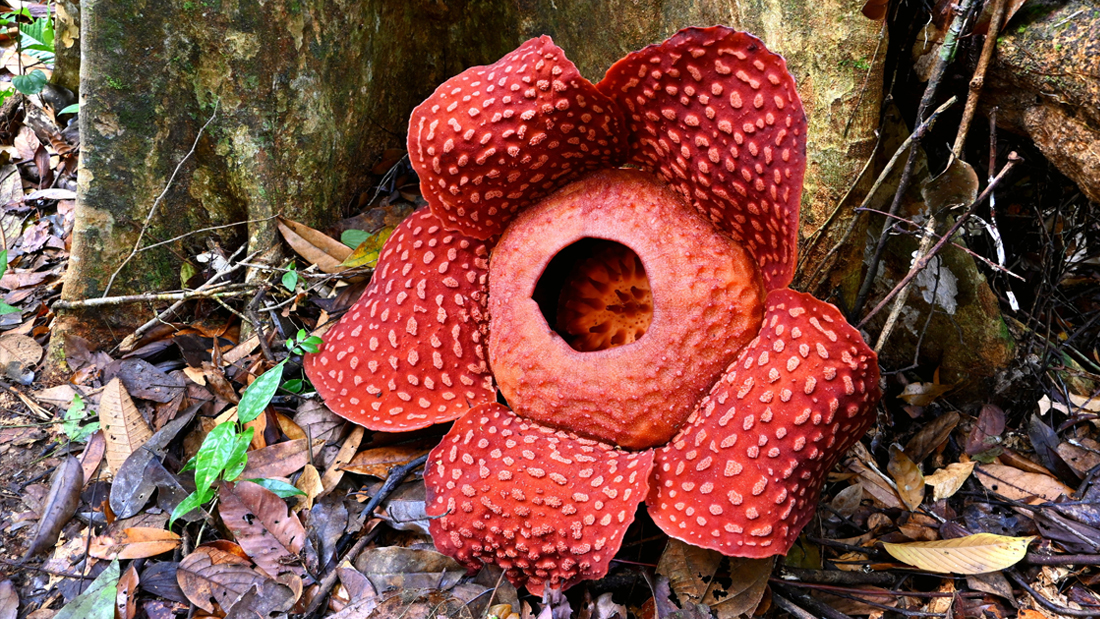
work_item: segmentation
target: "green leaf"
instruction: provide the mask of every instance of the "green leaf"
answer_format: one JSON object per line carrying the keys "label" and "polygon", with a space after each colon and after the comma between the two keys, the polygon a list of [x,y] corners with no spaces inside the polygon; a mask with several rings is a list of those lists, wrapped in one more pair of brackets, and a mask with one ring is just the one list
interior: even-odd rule
{"label": "green leaf", "polygon": [[17,313],[21,312],[21,310],[2,301],[0,301],[0,315],[4,315],[13,313]]}
{"label": "green leaf", "polygon": [[281,498],[289,498],[293,496],[305,496],[306,493],[291,484],[279,480],[263,478],[245,480],[257,484],[269,490]]}
{"label": "green leaf", "polygon": [[201,493],[198,491],[193,492],[177,505],[170,516],[169,527],[177,520],[192,511],[199,508],[213,498],[212,490],[208,489]]}
{"label": "green leaf", "polygon": [[79,425],[86,417],[86,409],[84,401],[79,395],[75,395],[71,404],[64,414],[64,421],[62,425],[62,429],[72,442],[84,442],[89,436],[100,428],[99,422],[94,422],[84,426]]}
{"label": "green leaf", "polygon": [[20,26],[20,47],[24,53],[47,64],[53,63],[55,58],[54,31],[52,20],[46,16]]}
{"label": "green leaf", "polygon": [[238,405],[237,414],[239,420],[243,423],[251,422],[262,413],[270,402],[276,391],[281,380],[283,368],[286,362],[284,360],[259,376],[244,392]]}
{"label": "green leaf", "polygon": [[364,267],[374,267],[378,260],[380,252],[385,243],[393,233],[395,227],[386,227],[362,241],[348,257],[344,261],[341,265],[349,268]]}
{"label": "green leaf", "polygon": [[66,114],[75,114],[79,112],[80,107],[80,103],[73,103],[59,111],[57,115]]}
{"label": "green leaf", "polygon": [[323,341],[319,336],[311,336],[301,341],[297,344],[307,352],[316,354],[319,350],[319,348]]}
{"label": "green leaf", "polygon": [[74,598],[54,615],[54,619],[113,619],[115,615],[115,602],[120,574],[119,563],[117,559],[111,562],[90,585],[86,591]]}
{"label": "green leaf", "polygon": [[12,84],[18,91],[26,95],[30,95],[37,94],[42,91],[48,79],[43,71],[36,69],[29,74],[12,77]]}
{"label": "green leaf", "polygon": [[[22,312],[19,308],[14,307],[4,302],[0,301],[0,315]],[[7,265],[7,257],[8,253],[6,249],[0,250],[0,278],[6,273]]]}
{"label": "green leaf", "polygon": [[196,492],[206,493],[224,472],[232,458],[237,446],[237,434],[235,424],[231,423],[223,423],[216,426],[206,436],[195,457],[195,476]]}
{"label": "green leaf", "polygon": [[350,248],[353,249],[357,248],[363,241],[370,237],[370,233],[363,230],[355,229],[349,229],[342,232],[340,240],[344,244]]}
{"label": "green leaf", "polygon": [[231,481],[240,476],[247,464],[247,452],[254,435],[254,428],[247,428],[245,431],[237,435],[235,444],[229,460],[226,465],[226,469],[224,475],[224,479]]}
{"label": "green leaf", "polygon": [[302,379],[294,379],[286,381],[282,384],[281,388],[286,391],[295,394],[301,393],[304,383]]}
{"label": "green leaf", "polygon": [[296,270],[295,263],[291,262],[287,270],[282,276],[281,281],[283,286],[291,293],[295,292],[299,279],[299,275]]}

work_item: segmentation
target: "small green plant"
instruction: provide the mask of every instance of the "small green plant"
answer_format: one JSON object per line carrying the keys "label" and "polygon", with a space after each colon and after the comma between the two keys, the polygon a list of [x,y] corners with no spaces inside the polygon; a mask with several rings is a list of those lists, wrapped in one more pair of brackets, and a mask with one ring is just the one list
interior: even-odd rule
{"label": "small green plant", "polygon": [[32,20],[30,23],[20,23],[20,46],[23,53],[48,65],[53,65],[55,58],[55,33],[52,19],[48,16]]}
{"label": "small green plant", "polygon": [[[237,406],[237,421],[219,424],[208,433],[195,456],[180,471],[195,470],[195,490],[174,509],[169,523],[212,500],[215,493],[215,486],[219,480],[234,481],[241,475],[247,463],[247,452],[254,434],[254,428],[244,428],[243,424],[251,422],[264,412],[280,385],[288,359],[284,359],[255,379],[245,390]],[[304,329],[286,341],[287,349],[293,354],[316,353],[319,349],[321,338],[309,335]],[[292,485],[270,479],[250,479],[284,498],[303,493]]]}
{"label": "small green plant", "polygon": [[[21,312],[21,310],[2,301],[0,301],[0,315],[2,315]],[[0,277],[3,277],[6,271],[7,265],[7,257],[8,253],[6,249],[0,250]]]}
{"label": "small green plant", "polygon": [[299,274],[296,269],[296,263],[292,261],[288,266],[286,272],[283,273],[281,280],[282,285],[291,293],[295,292],[299,279]]}
{"label": "small green plant", "polygon": [[15,76],[12,79],[12,83],[16,90],[25,95],[32,95],[40,93],[44,88],[48,80],[44,72],[37,68],[28,74]]}
{"label": "small green plant", "polygon": [[81,426],[81,422],[88,418],[85,402],[80,395],[74,395],[73,401],[65,412],[62,425],[62,430],[69,439],[74,442],[85,442],[89,436],[100,429],[100,424],[97,420]]}

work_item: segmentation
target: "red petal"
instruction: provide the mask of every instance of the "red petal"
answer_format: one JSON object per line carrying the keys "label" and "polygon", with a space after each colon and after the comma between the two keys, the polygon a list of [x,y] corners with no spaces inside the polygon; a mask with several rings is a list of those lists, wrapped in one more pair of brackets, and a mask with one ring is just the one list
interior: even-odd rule
{"label": "red petal", "polygon": [[722,26],[683,29],[667,41],[630,54],[612,66],[596,88],[619,101],[627,117],[632,162],[659,175],[686,196],[705,215],[747,247],[759,263],[768,291],[788,286],[796,264],[799,207],[805,164],[806,119],[792,79],[781,56],[769,52],[758,38]]}
{"label": "red petal", "polygon": [[401,223],[384,246],[370,286],[343,318],[326,333],[320,353],[305,356],[306,373],[328,406],[339,415],[374,430],[408,431],[455,419],[474,406],[495,400],[495,391],[485,358],[488,249],[484,243],[445,230],[427,208],[422,208]]}
{"label": "red petal", "polygon": [[587,81],[548,36],[525,41],[519,48],[492,65],[471,68],[445,82],[413,112],[409,128],[408,149],[413,166],[421,180],[421,191],[444,226],[483,240],[501,233],[511,217],[520,209],[567,182],[584,170],[616,166],[623,159],[622,120],[618,106]]}
{"label": "red petal", "polygon": [[656,452],[654,488],[647,500],[653,520],[672,537],[733,556],[760,557],[786,553],[815,511],[825,475],[837,461],[871,426],[880,394],[877,358],[834,306],[797,291],[783,290],[770,292],[762,332],[703,401],[687,425],[672,443]]}
{"label": "red petal", "polygon": [[427,513],[434,518],[429,526],[437,548],[473,569],[487,562],[502,567],[513,584],[526,587],[539,596],[545,586],[563,590],[581,581],[604,577],[641,500],[646,497],[653,451],[625,452],[608,445],[550,429],[520,418],[499,403],[482,405],[459,419],[441,443],[430,454],[424,477],[427,488]]}

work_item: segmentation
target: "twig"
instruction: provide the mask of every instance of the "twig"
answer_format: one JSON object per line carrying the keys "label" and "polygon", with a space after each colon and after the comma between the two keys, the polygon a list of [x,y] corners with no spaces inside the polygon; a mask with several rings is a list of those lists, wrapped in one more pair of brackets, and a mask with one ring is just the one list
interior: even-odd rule
{"label": "twig", "polygon": [[[918,108],[916,122],[921,122],[934,99],[947,66],[954,55],[963,26],[975,0],[962,0],[955,16],[945,36]],[[884,223],[872,258],[849,317],[854,318],[861,313],[877,277],[877,269],[887,241],[889,227],[893,225],[888,218]],[[892,215],[898,212],[903,198],[911,183],[913,170],[919,149],[914,145],[903,169],[895,195],[888,212]]]}
{"label": "twig", "polygon": [[817,617],[791,601],[780,595],[773,593],[772,598],[776,605],[790,614],[797,619],[817,619]]}
{"label": "twig", "polygon": [[1053,555],[1045,555],[1034,553],[1027,553],[1025,559],[1028,563],[1036,565],[1049,565],[1053,566],[1076,565],[1100,565],[1100,554],[1075,554]]}
{"label": "twig", "polygon": [[[391,468],[387,477],[381,488],[367,504],[359,517],[365,522],[369,519],[374,510],[394,492],[407,475],[426,463],[428,455],[426,454],[404,464]],[[303,617],[310,619],[315,617],[334,586],[337,578],[337,571],[333,569],[326,574],[312,600]],[[359,554],[370,540],[374,538],[370,533],[358,540],[354,546],[334,564],[339,565],[344,561]]]}
{"label": "twig", "polygon": [[964,213],[960,215],[952,226],[939,240],[928,253],[915,263],[903,279],[865,316],[858,323],[857,328],[863,328],[870,319],[875,315],[915,277],[944,246],[982,202],[991,194],[993,190],[1013,167],[1022,159],[1013,152],[1009,154],[1007,163],[981,194],[969,205]]}
{"label": "twig", "polygon": [[[161,324],[172,314],[178,310],[188,299],[181,299],[139,327],[122,341],[118,346],[120,350],[128,352],[137,341],[156,325]],[[244,261],[228,267],[217,272],[194,290],[199,291],[210,291],[218,281],[224,279],[235,271],[240,269]],[[246,247],[243,245],[229,257],[230,261]],[[216,295],[214,299],[220,304],[225,305]],[[256,254],[245,257],[245,261]]]}
{"label": "twig", "polygon": [[249,293],[255,288],[255,284],[227,284],[227,285],[207,290],[195,290],[172,293],[152,293],[88,299],[73,301],[58,301],[54,303],[54,309],[80,309],[151,302],[184,301],[199,298],[228,297],[242,296]]}
{"label": "twig", "polygon": [[[906,301],[910,290],[910,286],[907,282],[898,294],[894,304],[875,345],[874,352],[878,355],[895,326]],[[928,254],[935,231],[935,218],[930,215],[924,228],[924,233],[917,252],[914,258],[914,264],[920,262]]]}
{"label": "twig", "polygon": [[1013,570],[1004,571],[1033,598],[1038,604],[1049,611],[1062,615],[1078,617],[1100,617],[1100,611],[1095,611],[1080,609],[1074,609],[1056,604],[1041,594],[1031,586]]}
{"label": "twig", "polygon": [[[1001,264],[999,264],[975,252],[964,245],[952,241],[951,245],[955,248],[968,254],[973,258],[984,263],[993,270],[1022,281],[1027,281],[1025,278],[1013,272]],[[916,222],[898,215],[890,216],[887,212],[870,208],[864,209],[864,211],[890,217],[900,222],[906,223],[915,228],[920,226]]]}
{"label": "twig", "polygon": [[893,575],[883,572],[851,572],[835,570],[822,570],[788,567],[783,568],[785,572],[797,578],[799,584],[846,585],[867,585],[888,586],[893,584],[895,580]]}
{"label": "twig", "polygon": [[112,274],[101,296],[106,298],[119,273],[132,259],[140,250],[141,243],[153,217],[166,194],[172,186],[175,179],[183,165],[195,152],[206,128],[213,122],[218,110],[220,99],[216,99],[214,104],[214,108],[211,115],[198,131],[193,144],[191,148],[179,162],[175,168],[162,191],[155,200],[148,213],[132,249],[130,253]]}
{"label": "twig", "polygon": [[[913,145],[921,140],[925,134],[935,123],[939,116],[957,101],[957,97],[951,97],[931,114],[925,121],[921,122],[899,147],[876,179],[873,185],[864,198],[840,240],[826,253],[813,273],[806,279],[807,288],[811,287],[819,274],[825,267],[832,256],[846,243],[857,226],[862,211],[867,209],[868,205],[894,168],[900,157],[904,153]],[[847,193],[837,205],[829,219],[818,231],[819,233],[829,223],[847,198]]]}
{"label": "twig", "polygon": [[825,619],[852,619],[852,617],[842,612],[832,608],[826,604],[809,596],[802,592],[789,587],[781,587],[786,581],[770,579],[773,586],[784,589],[788,596],[800,605],[816,613],[818,617]]}
{"label": "twig", "polygon": [[958,130],[954,146],[952,150],[955,157],[962,158],[962,152],[966,139],[969,126],[973,118],[983,85],[985,76],[992,57],[1005,12],[1006,0],[993,0],[992,12],[986,36],[977,66],[969,85],[969,91],[964,111]]}
{"label": "twig", "polygon": [[233,227],[268,221],[276,218],[280,215],[274,215],[266,217],[220,225],[207,227],[194,230],[188,232],[141,248],[139,252],[146,251],[161,246],[175,242],[194,235],[218,230]]}

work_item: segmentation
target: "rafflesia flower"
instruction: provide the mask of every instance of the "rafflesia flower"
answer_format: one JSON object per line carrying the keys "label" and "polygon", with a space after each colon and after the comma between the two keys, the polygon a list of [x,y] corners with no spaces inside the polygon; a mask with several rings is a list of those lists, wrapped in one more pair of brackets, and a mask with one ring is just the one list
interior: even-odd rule
{"label": "rafflesia flower", "polygon": [[825,474],[872,423],[879,394],[877,358],[834,306],[788,288],[795,267],[799,201],[805,164],[805,116],[784,61],[749,34],[714,27],[688,30],[618,61],[598,84],[590,84],[547,36],[530,40],[493,65],[472,68],[447,81],[412,113],[408,150],[428,205],[401,224],[384,247],[370,288],[326,336],[322,350],[305,361],[309,377],[334,412],[374,430],[402,431],[455,421],[424,468],[432,535],[438,548],[473,569],[492,562],[535,594],[604,575],[643,499],[653,520],[672,537],[738,557],[784,555],[815,512]]}

